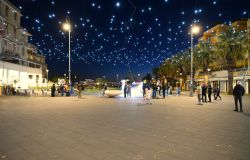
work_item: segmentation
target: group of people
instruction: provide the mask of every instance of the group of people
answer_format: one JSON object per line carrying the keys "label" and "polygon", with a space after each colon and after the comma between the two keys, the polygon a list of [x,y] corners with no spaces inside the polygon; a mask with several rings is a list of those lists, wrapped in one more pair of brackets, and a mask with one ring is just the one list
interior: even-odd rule
{"label": "group of people", "polygon": [[14,85],[5,85],[1,87],[1,95],[4,96],[16,95],[17,92],[13,86]]}
{"label": "group of people", "polygon": [[[215,101],[216,100],[219,98],[222,99],[220,95],[220,87],[219,87],[216,85],[215,84],[212,88],[211,84],[207,85],[204,83],[201,85],[198,84],[196,91],[197,96],[198,100],[198,102],[200,105],[202,101],[204,103],[208,102],[212,102],[212,93]],[[233,111],[239,112],[237,111],[243,112],[242,103],[242,96],[244,96],[245,92],[245,90],[240,81],[238,81],[236,86],[235,86],[233,90],[233,94],[235,102],[235,110]],[[240,111],[238,108],[238,103],[240,106]],[[207,98],[208,96],[208,100],[207,102]]]}
{"label": "group of people", "polygon": [[[203,103],[212,102],[212,93],[213,95],[213,99],[216,100],[219,98],[220,98],[220,101],[222,99],[220,95],[220,88],[216,85],[215,84],[212,88],[211,84],[207,85],[204,82],[202,85],[198,84],[197,87],[196,92],[198,100],[198,102],[200,105],[202,101]],[[208,98],[208,102],[207,100]]]}
{"label": "group of people", "polygon": [[[147,88],[152,89],[152,99],[159,99],[161,96],[164,100],[166,96],[174,94],[173,93],[173,87],[171,85],[167,84],[166,80],[162,79],[164,80],[157,80],[156,82],[148,83],[144,83],[143,86],[143,97],[144,97],[146,93],[145,90]],[[178,97],[181,93],[181,89],[179,85],[177,83],[176,90],[176,94]]]}
{"label": "group of people", "polygon": [[51,88],[51,97],[55,97],[56,96],[56,92],[57,90],[58,96],[62,96],[67,95],[65,96],[70,96],[70,92],[71,92],[69,84],[65,84],[65,85],[62,84],[57,87],[56,86],[54,83]]}

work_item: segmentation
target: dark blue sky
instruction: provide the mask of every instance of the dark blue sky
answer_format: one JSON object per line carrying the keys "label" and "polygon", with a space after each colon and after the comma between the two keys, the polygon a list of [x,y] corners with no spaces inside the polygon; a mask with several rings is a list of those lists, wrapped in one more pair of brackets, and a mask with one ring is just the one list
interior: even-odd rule
{"label": "dark blue sky", "polygon": [[23,14],[22,24],[33,36],[30,41],[37,45],[46,57],[46,60],[50,71],[50,75],[62,75],[68,72],[68,61],[67,57],[68,49],[67,33],[64,34],[61,29],[61,22],[64,22],[68,16],[73,24],[72,39],[72,74],[76,74],[80,77],[85,78],[92,78],[105,76],[111,79],[115,79],[117,73],[121,77],[128,74],[128,62],[134,75],[140,74],[142,75],[152,71],[152,68],[159,66],[165,59],[178,52],[189,47],[190,39],[188,34],[191,22],[195,21],[201,26],[203,31],[218,23],[224,23],[229,24],[235,20],[242,18],[249,18],[250,8],[250,1],[246,0],[144,0],[9,0],[20,8]]}

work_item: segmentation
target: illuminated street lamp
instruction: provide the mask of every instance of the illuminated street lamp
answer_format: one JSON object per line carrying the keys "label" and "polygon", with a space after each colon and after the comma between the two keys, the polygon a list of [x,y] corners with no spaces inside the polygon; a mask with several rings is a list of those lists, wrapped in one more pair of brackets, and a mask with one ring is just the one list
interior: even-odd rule
{"label": "illuminated street lamp", "polygon": [[191,34],[190,32],[191,36],[191,68],[190,83],[190,95],[192,98],[193,94],[193,85],[194,81],[193,74],[193,50],[194,52],[193,45],[193,35],[198,34],[200,31],[200,27],[195,25],[192,25],[191,28]]}
{"label": "illuminated street lamp", "polygon": [[70,46],[71,42],[71,25],[68,19],[63,25],[63,29],[68,32],[69,36],[69,48],[68,52],[69,56],[69,83],[71,89],[71,44]]}

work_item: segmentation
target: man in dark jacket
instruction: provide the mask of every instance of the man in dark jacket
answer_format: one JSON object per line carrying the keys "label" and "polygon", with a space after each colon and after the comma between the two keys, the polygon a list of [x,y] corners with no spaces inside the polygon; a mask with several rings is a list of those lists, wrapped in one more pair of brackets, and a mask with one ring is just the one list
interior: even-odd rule
{"label": "man in dark jacket", "polygon": [[202,86],[202,102],[207,102],[207,88],[205,84],[205,82]]}
{"label": "man in dark jacket", "polygon": [[211,102],[212,88],[210,84],[209,83],[208,90],[208,95],[209,101],[207,102]]}
{"label": "man in dark jacket", "polygon": [[53,84],[51,88],[51,97],[55,97],[55,93],[56,87],[55,89],[55,84]]}
{"label": "man in dark jacket", "polygon": [[245,90],[243,86],[242,87],[241,82],[237,82],[237,84],[234,88],[233,93],[235,101],[235,109],[234,111],[238,112],[238,100],[240,104],[240,112],[243,112],[242,105],[242,96],[244,96]]}

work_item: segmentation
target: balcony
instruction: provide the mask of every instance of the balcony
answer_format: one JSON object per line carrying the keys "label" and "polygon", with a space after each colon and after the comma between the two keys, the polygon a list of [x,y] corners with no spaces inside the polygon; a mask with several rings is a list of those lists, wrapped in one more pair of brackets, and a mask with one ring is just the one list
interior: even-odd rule
{"label": "balcony", "polygon": [[40,63],[38,63],[31,61],[23,59],[17,54],[12,52],[6,51],[5,50],[4,54],[0,54],[0,60],[8,62],[15,64],[16,64],[24,66],[33,68],[37,68],[42,69],[42,64]]}

